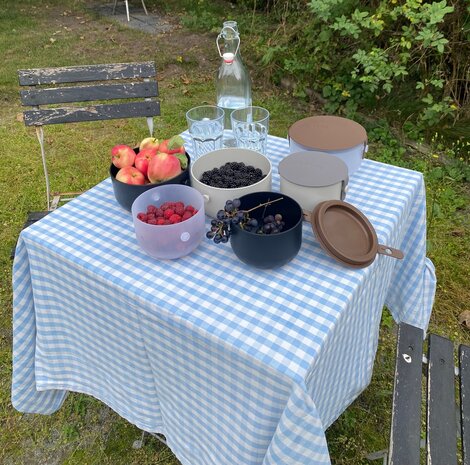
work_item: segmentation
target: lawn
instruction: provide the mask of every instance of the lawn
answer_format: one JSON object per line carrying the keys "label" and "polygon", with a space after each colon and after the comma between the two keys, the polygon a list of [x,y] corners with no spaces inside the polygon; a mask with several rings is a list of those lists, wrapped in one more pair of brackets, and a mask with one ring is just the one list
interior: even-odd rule
{"label": "lawn", "polygon": [[[161,9],[160,3],[147,1],[148,8],[169,25],[170,32],[154,35],[127,28],[108,18],[100,17],[92,8],[93,2],[85,0],[24,0],[20,2],[4,0],[0,6],[0,47],[4,63],[0,70],[0,141],[3,148],[2,157],[0,203],[1,238],[0,333],[0,464],[178,464],[170,450],[151,438],[142,449],[133,449],[132,444],[141,432],[96,399],[80,394],[70,394],[62,408],[52,416],[24,415],[14,410],[10,403],[12,326],[11,253],[28,211],[45,209],[45,197],[39,148],[34,130],[23,126],[16,70],[26,68],[69,65],[155,60],[157,64],[162,116],[155,119],[155,136],[166,137],[186,129],[185,111],[196,105],[215,102],[214,78],[219,62],[213,30],[204,33],[186,29],[181,1]],[[470,342],[470,333],[458,321],[459,313],[470,309],[470,261],[469,186],[461,174],[468,166],[459,154],[459,147],[446,145],[436,140],[429,140],[422,151],[415,151],[381,119],[366,118],[365,122],[371,142],[369,156],[382,161],[423,171],[427,183],[428,217],[428,255],[437,267],[438,286],[430,329],[455,341]],[[110,147],[118,143],[134,145],[148,134],[144,119],[46,127],[46,148],[53,191],[88,189],[108,176]],[[327,432],[334,464],[355,465],[367,463],[363,458],[365,452],[384,448],[387,444],[393,369],[394,323],[385,309],[373,379],[370,386]],[[247,59],[254,82],[253,101],[271,111],[271,134],[284,137],[289,126],[296,120],[322,111],[318,105],[294,98],[288,92],[265,81],[256,65]],[[232,20],[237,18],[237,10],[232,8]]]}

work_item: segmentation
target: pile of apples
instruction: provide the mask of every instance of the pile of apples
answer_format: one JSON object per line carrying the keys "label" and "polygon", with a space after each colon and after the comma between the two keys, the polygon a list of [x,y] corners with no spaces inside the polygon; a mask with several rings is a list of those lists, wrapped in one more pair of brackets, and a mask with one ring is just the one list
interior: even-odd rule
{"label": "pile of apples", "polygon": [[111,152],[112,162],[119,170],[116,175],[117,180],[127,184],[142,185],[150,183],[154,184],[163,182],[179,175],[187,166],[188,161],[185,152],[183,137],[176,135],[168,139],[160,141],[153,137],[149,137],[142,140],[137,154],[130,146],[124,145],[117,145],[112,148]]}

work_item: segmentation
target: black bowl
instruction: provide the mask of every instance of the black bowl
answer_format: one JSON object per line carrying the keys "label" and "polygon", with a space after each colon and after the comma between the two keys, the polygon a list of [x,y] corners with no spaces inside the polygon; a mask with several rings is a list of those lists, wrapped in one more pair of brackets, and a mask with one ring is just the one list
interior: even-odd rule
{"label": "black bowl", "polygon": [[[112,182],[115,197],[117,201],[122,207],[130,212],[132,204],[139,195],[148,190],[157,186],[168,184],[179,184],[190,185],[189,173],[190,159],[189,155],[186,152],[186,156],[188,160],[188,165],[186,169],[182,171],[179,175],[166,181],[159,183],[151,183],[143,185],[133,185],[124,183],[116,179],[116,175],[119,170],[112,163],[110,167],[110,175]],[[136,153],[138,153],[139,149],[135,149]]]}
{"label": "black bowl", "polygon": [[265,202],[275,200],[282,197],[282,199],[266,207],[261,207],[251,212],[250,216],[261,222],[263,217],[269,215],[282,214],[285,225],[282,232],[275,234],[259,234],[241,229],[238,225],[232,226],[230,242],[235,255],[244,263],[262,269],[270,269],[282,266],[292,260],[299,252],[302,241],[302,227],[303,213],[299,204],[292,198],[280,193],[270,192],[254,192],[240,197],[241,204],[240,209],[247,210]]}

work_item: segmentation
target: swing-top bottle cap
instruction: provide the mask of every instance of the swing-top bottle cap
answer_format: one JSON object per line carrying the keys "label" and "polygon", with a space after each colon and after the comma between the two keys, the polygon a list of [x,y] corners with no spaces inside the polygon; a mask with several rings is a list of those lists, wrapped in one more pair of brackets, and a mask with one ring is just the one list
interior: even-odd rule
{"label": "swing-top bottle cap", "polygon": [[224,53],[223,54],[223,58],[224,62],[229,64],[233,62],[235,57],[235,54],[231,52],[226,52]]}

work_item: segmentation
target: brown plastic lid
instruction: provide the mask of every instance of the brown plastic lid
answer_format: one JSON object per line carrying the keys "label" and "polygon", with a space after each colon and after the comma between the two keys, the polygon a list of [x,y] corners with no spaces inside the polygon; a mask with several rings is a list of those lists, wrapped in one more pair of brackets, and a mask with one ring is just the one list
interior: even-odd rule
{"label": "brown plastic lid", "polygon": [[295,152],[287,156],[279,163],[278,168],[279,174],[288,181],[295,184],[308,187],[323,187],[333,185],[339,182],[343,181],[343,188],[348,182],[348,168],[345,162],[339,158],[333,155],[314,151]]}
{"label": "brown plastic lid", "polygon": [[319,203],[311,214],[311,220],[312,228],[320,244],[328,254],[341,263],[351,267],[360,268],[368,266],[374,261],[377,253],[388,255],[395,258],[403,258],[403,253],[396,249],[378,244],[377,236],[374,228],[365,215],[353,205],[343,201],[332,200]]}
{"label": "brown plastic lid", "polygon": [[318,150],[326,150],[331,151],[348,149],[358,145],[367,143],[367,133],[363,126],[352,120],[345,118],[327,115],[308,117],[296,122],[289,128],[288,133],[289,137],[297,143],[307,148]]}

